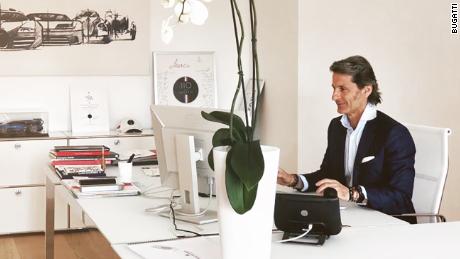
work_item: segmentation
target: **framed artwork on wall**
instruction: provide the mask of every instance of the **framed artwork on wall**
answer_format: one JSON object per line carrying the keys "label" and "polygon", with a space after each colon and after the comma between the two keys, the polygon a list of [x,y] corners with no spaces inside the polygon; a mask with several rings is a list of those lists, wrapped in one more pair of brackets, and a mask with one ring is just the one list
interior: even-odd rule
{"label": "framed artwork on wall", "polygon": [[77,87],[72,87],[70,93],[71,123],[72,135],[76,136],[83,135],[104,135],[109,133],[109,117],[108,94],[106,89],[98,87],[90,87],[81,86]]}
{"label": "framed artwork on wall", "polygon": [[137,0],[132,2],[124,0],[43,0],[39,1],[7,0],[0,2],[0,75],[13,76],[94,76],[127,75],[149,75],[151,70],[150,47],[150,0]]}
{"label": "framed artwork on wall", "polygon": [[153,57],[153,63],[154,73],[153,77],[154,85],[154,104],[165,105],[204,107],[217,108],[217,93],[215,69],[214,52],[154,52]]}
{"label": "framed artwork on wall", "polygon": [[[255,81],[252,77],[246,83],[245,87],[246,99],[246,103],[248,114],[251,114],[251,111],[253,104],[251,101],[252,97],[252,86]],[[244,111],[244,106],[243,93],[241,89],[237,97],[237,99],[235,105],[235,109],[242,111]],[[262,94],[264,89],[265,83],[264,79],[259,79],[260,94]],[[256,109],[257,105],[257,99],[256,97],[254,106]],[[256,93],[257,91],[257,85],[256,87]]]}

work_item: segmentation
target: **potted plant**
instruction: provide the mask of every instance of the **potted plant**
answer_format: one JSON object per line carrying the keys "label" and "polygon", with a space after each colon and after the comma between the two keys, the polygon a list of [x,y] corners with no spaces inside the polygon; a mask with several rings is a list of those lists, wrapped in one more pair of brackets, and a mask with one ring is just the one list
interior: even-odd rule
{"label": "potted plant", "polygon": [[[208,113],[202,111],[202,116],[207,120],[226,125],[215,132],[212,140],[214,148],[208,155],[209,165],[215,172],[222,255],[224,259],[233,258],[270,258],[274,205],[276,190],[276,178],[278,169],[279,149],[274,147],[262,146],[255,133],[259,108],[260,89],[259,68],[257,49],[257,20],[254,0],[249,0],[252,48],[252,82],[250,86],[245,85],[241,55],[245,33],[241,14],[236,0],[230,0],[234,33],[236,41],[238,72],[239,77],[230,112],[216,111]],[[180,0],[179,5],[175,10],[182,10],[178,17],[178,23],[188,21],[188,17],[194,17],[190,12],[190,8],[186,7],[187,1],[193,3],[200,2],[196,0]],[[239,93],[243,98],[244,112],[243,119],[235,114],[235,104]],[[167,42],[172,34],[171,28],[164,24],[162,30]],[[252,87],[251,95],[248,101],[246,97],[247,87]],[[174,0],[165,0],[165,4],[172,8]]]}
{"label": "potted plant", "polygon": [[[254,0],[249,0],[252,48],[252,79],[250,100],[246,99],[247,86],[245,84],[241,55],[244,37],[243,21],[236,0],[230,0],[236,42],[238,62],[238,84],[234,95],[230,112],[215,111],[210,113],[202,112],[203,118],[228,126],[217,130],[213,137],[213,149],[208,156],[208,160],[216,175],[216,187],[220,228],[221,245],[223,258],[270,258],[274,203],[276,192],[276,178],[278,169],[279,149],[261,145],[255,134],[259,109],[260,88],[258,56],[257,51],[257,25],[256,10]],[[244,118],[234,115],[235,103],[239,94],[243,95],[244,113]]]}

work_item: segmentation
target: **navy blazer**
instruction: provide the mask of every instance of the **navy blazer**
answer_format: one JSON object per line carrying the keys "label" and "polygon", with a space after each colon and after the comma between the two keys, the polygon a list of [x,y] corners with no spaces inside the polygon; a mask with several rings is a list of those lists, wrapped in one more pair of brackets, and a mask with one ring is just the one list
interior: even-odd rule
{"label": "navy blazer", "polygon": [[[415,172],[414,166],[416,149],[413,140],[407,128],[384,113],[377,111],[377,116],[372,120],[367,121],[360,140],[354,164],[353,175],[353,185],[361,185],[366,189],[368,201],[367,206],[387,214],[414,213],[414,208],[411,200],[413,191]],[[332,120],[328,129],[328,146],[320,170],[304,175],[308,181],[309,185],[308,191],[316,191],[315,182],[325,178],[334,179],[346,186],[344,163],[344,153],[347,130],[340,121],[341,116]],[[375,159],[362,163],[362,158],[374,155]],[[406,219],[413,224],[415,219]]]}

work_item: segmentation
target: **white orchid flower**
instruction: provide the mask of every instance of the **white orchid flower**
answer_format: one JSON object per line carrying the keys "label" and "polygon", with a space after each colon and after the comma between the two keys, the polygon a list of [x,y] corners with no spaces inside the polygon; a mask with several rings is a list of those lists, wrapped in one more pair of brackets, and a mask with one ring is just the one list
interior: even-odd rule
{"label": "white orchid flower", "polygon": [[170,24],[170,20],[172,19],[172,15],[165,20],[162,21],[161,36],[162,41],[166,44],[168,44],[171,42],[174,35],[173,27]]}

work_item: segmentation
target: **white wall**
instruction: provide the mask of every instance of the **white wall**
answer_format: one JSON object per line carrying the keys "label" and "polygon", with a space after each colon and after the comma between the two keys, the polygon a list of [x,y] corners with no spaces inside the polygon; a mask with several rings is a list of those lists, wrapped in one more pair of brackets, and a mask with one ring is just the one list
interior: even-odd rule
{"label": "white wall", "polygon": [[[0,77],[0,110],[19,108],[41,108],[49,112],[50,131],[70,130],[69,93],[69,88],[73,86],[86,85],[105,88],[109,91],[110,125],[113,129],[117,122],[125,117],[130,117],[138,120],[142,127],[151,128],[151,123],[149,107],[153,99],[152,75],[143,76],[127,76],[55,77],[51,76],[41,77]],[[162,44],[160,37],[161,20],[172,14],[172,9],[165,9],[160,5],[160,1],[154,0],[145,8],[150,8],[151,30],[150,43],[152,51],[164,51],[168,50],[189,51],[210,50],[216,53],[218,92],[219,107],[225,108],[230,106],[232,96],[237,82],[236,65],[236,54],[229,1],[214,1],[208,4],[210,16],[206,24],[200,27],[191,25],[177,26],[175,32],[175,37],[170,45]],[[242,14],[247,13],[248,7],[242,7]],[[151,58],[152,53],[144,53]],[[45,60],[42,62],[54,62],[51,60]]]}
{"label": "white wall", "polygon": [[298,132],[297,121],[297,108],[298,64],[298,1],[285,1],[280,5],[280,1],[272,0],[256,1],[259,26],[259,37],[258,41],[261,76],[266,82],[262,104],[261,129],[262,127],[261,138],[262,142],[271,145],[277,146],[281,149],[280,158],[280,167],[290,171],[295,171],[297,167]]}
{"label": "white wall", "polygon": [[[261,136],[264,143],[281,147],[281,166],[294,171],[297,165],[297,44],[297,1],[288,1],[283,7],[283,12],[279,12],[279,3],[273,0],[258,0],[256,4],[259,20],[259,51],[261,75],[266,81],[265,95],[263,102],[263,113],[260,125],[262,129]],[[49,111],[50,131],[70,130],[69,90],[71,86],[87,85],[109,89],[110,123],[112,129],[120,119],[127,117],[136,118],[142,127],[151,128],[149,105],[153,102],[152,75],[144,76],[52,77],[0,77],[0,110],[15,108],[41,108]],[[230,5],[229,1],[217,0],[207,4],[210,16],[204,26],[182,25],[176,27],[173,41],[168,46],[162,42],[160,36],[161,21],[172,14],[172,10],[162,8],[159,1],[155,0],[150,2],[151,18],[151,51],[215,51],[216,59],[219,108],[230,108],[231,102],[237,81],[237,59]],[[244,69],[247,80],[250,76],[250,65],[247,61],[250,57],[250,27],[246,26],[246,43],[243,51]],[[247,25],[249,21],[249,1],[239,1],[240,9]],[[144,53],[150,57],[152,53]]]}
{"label": "white wall", "polygon": [[352,0],[348,1],[323,1],[299,0],[299,39],[300,43],[299,124],[299,170],[308,172],[318,168],[326,147],[326,131],[330,119],[338,115],[335,111],[335,105],[331,100],[331,73],[327,70],[333,61],[357,54],[365,56],[373,66],[383,94],[383,104],[378,108],[401,122],[406,122],[451,128],[453,132],[450,138],[450,169],[441,210],[450,220],[460,220],[460,192],[456,190],[460,179],[460,125],[456,109],[460,94],[459,86],[460,76],[458,65],[460,58],[460,37],[450,34],[450,0],[434,1],[398,0],[380,1]]}

